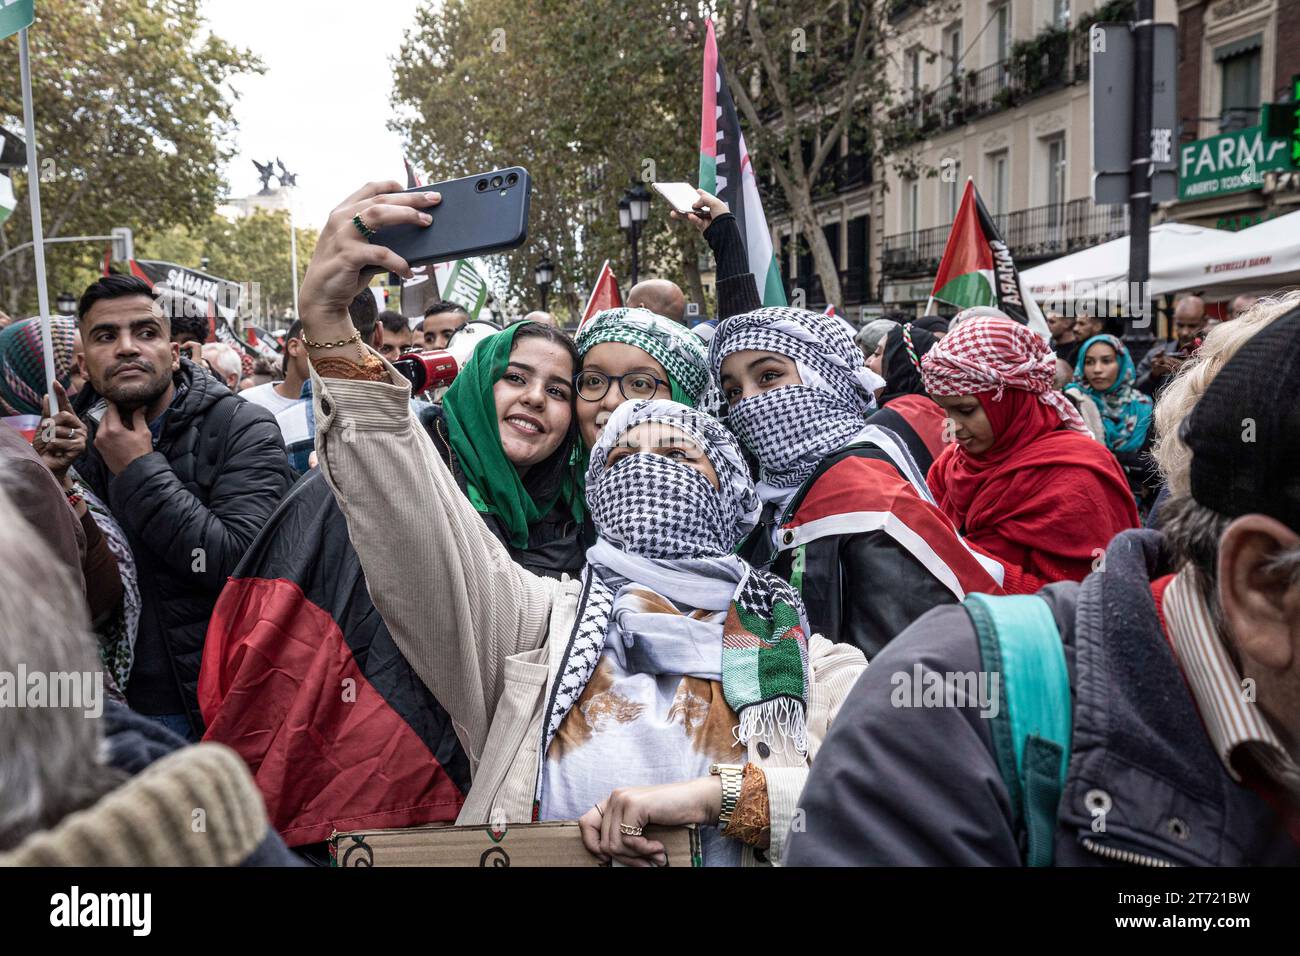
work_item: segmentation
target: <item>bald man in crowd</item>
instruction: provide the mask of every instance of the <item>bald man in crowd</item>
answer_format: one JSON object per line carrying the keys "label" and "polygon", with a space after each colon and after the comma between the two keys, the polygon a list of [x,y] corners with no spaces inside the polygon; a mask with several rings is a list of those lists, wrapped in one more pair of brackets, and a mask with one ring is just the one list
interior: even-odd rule
{"label": "bald man in crowd", "polygon": [[1175,306],[1173,325],[1174,338],[1154,344],[1143,358],[1137,369],[1136,387],[1141,391],[1154,397],[1171,380],[1184,360],[1191,355],[1197,346],[1197,340],[1204,335],[1207,322],[1205,304],[1199,296],[1189,295],[1180,299]]}
{"label": "bald man in crowd", "polygon": [[686,300],[683,292],[676,284],[664,279],[647,279],[636,284],[629,292],[626,303],[629,308],[643,308],[685,325]]}
{"label": "bald man in crowd", "polygon": [[525,315],[520,321],[532,321],[551,326],[558,329],[560,325],[552,315],[548,312],[538,310],[534,310]]}
{"label": "bald man in crowd", "polygon": [[1254,306],[1258,301],[1258,297],[1250,293],[1244,293],[1235,297],[1232,301],[1230,308],[1230,318],[1235,319]]}

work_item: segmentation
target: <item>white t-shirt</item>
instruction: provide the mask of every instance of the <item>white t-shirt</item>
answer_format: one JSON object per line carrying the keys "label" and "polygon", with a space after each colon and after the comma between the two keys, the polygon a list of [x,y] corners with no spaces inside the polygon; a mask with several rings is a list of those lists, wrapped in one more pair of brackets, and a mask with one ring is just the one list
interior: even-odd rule
{"label": "white t-shirt", "polygon": [[280,395],[275,389],[275,385],[280,383],[265,383],[237,393],[244,399],[267,409],[276,415],[301,403],[305,403],[305,399],[297,398],[286,398]]}

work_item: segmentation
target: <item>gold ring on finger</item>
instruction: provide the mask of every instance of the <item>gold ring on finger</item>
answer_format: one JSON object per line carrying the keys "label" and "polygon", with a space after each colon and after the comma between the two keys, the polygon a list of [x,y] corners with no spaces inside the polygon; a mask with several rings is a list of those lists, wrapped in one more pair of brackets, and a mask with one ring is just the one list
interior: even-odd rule
{"label": "gold ring on finger", "polygon": [[643,832],[643,828],[639,826],[635,826],[624,823],[620,823],[619,828],[621,833],[625,835],[637,837],[641,836]]}

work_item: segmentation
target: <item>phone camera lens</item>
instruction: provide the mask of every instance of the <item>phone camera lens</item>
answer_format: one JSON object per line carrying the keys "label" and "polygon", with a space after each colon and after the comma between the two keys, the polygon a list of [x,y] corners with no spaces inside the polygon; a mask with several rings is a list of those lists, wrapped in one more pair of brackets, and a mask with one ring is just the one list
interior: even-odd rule
{"label": "phone camera lens", "polygon": [[518,174],[512,173],[507,176],[506,181],[507,185],[514,186],[518,181]]}
{"label": "phone camera lens", "polygon": [[499,188],[502,184],[504,180],[500,175],[492,177],[491,184],[493,188]]}
{"label": "phone camera lens", "polygon": [[476,191],[481,192],[485,191],[488,187],[488,182],[485,178],[476,182]]}

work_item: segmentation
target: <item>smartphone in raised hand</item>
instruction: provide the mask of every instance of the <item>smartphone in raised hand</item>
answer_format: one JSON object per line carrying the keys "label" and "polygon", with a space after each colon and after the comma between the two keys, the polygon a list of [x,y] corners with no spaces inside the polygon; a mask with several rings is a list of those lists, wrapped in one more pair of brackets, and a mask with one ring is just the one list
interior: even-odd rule
{"label": "smartphone in raised hand", "polygon": [[378,229],[370,241],[390,248],[412,266],[448,261],[515,248],[526,240],[532,180],[523,167],[510,167],[411,189],[405,192],[439,192],[442,202],[424,210],[433,218],[430,225],[401,224]]}
{"label": "smartphone in raised hand", "polygon": [[688,215],[693,214],[707,219],[710,214],[707,209],[697,207],[701,200],[697,189],[688,183],[682,182],[675,182],[663,183],[656,182],[651,185],[670,205],[677,212],[682,215]]}

